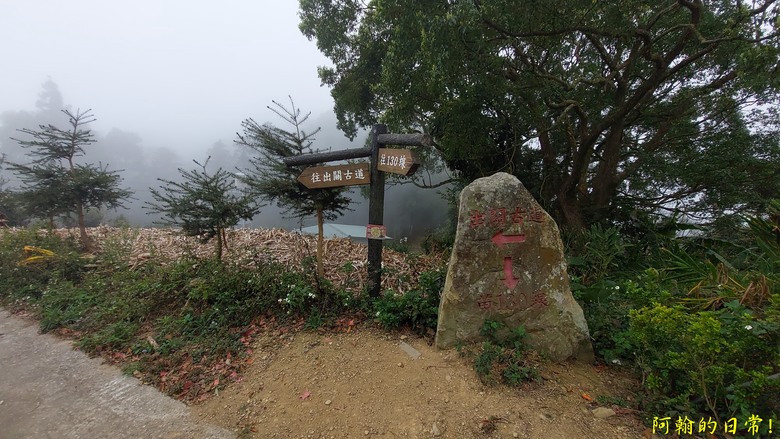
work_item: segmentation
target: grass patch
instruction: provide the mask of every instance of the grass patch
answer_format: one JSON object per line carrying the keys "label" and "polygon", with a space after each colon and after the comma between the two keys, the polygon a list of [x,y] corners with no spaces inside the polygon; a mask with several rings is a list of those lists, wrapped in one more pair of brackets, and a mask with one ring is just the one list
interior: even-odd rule
{"label": "grass patch", "polygon": [[538,381],[540,377],[538,370],[526,343],[527,334],[522,326],[510,329],[505,327],[503,323],[492,320],[486,320],[480,331],[485,340],[476,351],[461,348],[461,353],[474,356],[474,368],[482,382],[489,385],[495,385],[500,383],[516,387],[530,381]]}
{"label": "grass patch", "polygon": [[[303,272],[289,271],[275,262],[222,261],[184,256],[164,264],[150,263],[132,266],[129,261],[134,232],[125,230],[104,243],[102,253],[87,258],[80,254],[76,241],[37,230],[0,231],[0,303],[13,309],[28,311],[40,320],[41,331],[56,331],[76,337],[78,346],[89,354],[102,356],[110,362],[120,365],[125,371],[177,397],[197,400],[235,379],[243,367],[253,338],[259,332],[282,323],[317,328],[335,321],[344,313],[364,309],[363,301]],[[45,258],[33,258],[34,262],[24,263],[31,255],[24,246],[48,250]]]}
{"label": "grass patch", "polygon": [[439,303],[446,275],[444,267],[438,269],[424,272],[420,275],[419,287],[403,294],[397,294],[392,291],[387,291],[372,303],[373,313],[377,321],[386,329],[396,329],[402,326],[408,326],[419,333],[424,334],[435,330],[437,325]]}

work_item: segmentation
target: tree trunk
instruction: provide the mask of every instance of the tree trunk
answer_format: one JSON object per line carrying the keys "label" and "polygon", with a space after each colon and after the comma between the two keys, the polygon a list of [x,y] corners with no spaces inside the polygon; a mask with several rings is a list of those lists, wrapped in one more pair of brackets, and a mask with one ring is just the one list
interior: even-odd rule
{"label": "tree trunk", "polygon": [[83,250],[88,251],[92,251],[92,246],[88,236],[86,232],[85,221],[85,217],[83,205],[81,202],[78,202],[76,208],[77,206],[77,224],[79,229],[80,237],[80,242]]}
{"label": "tree trunk", "polygon": [[323,211],[322,207],[318,207],[317,210],[318,239],[317,244],[317,273],[320,278],[324,278],[324,272],[323,261],[324,257],[323,250],[323,233],[324,235],[323,226]]}
{"label": "tree trunk", "polygon": [[586,227],[585,221],[583,216],[582,207],[575,196],[565,192],[559,192],[558,197],[558,204],[562,220],[561,228],[573,231],[583,231]]}
{"label": "tree trunk", "polygon": [[216,256],[217,260],[221,261],[222,257],[223,243],[223,232],[222,228],[217,230],[216,252]]}
{"label": "tree trunk", "polygon": [[592,184],[593,190],[593,199],[594,209],[597,217],[602,217],[608,211],[617,188],[616,176],[618,167],[623,139],[623,123],[616,123],[611,129],[606,138],[604,146],[602,149],[601,158]]}
{"label": "tree trunk", "polygon": [[540,190],[542,199],[546,201],[553,200],[555,193],[555,188],[560,186],[559,170],[556,162],[556,158],[548,131],[541,125],[536,129],[540,133],[539,138],[542,154],[542,161],[543,165],[542,172],[542,178]]}

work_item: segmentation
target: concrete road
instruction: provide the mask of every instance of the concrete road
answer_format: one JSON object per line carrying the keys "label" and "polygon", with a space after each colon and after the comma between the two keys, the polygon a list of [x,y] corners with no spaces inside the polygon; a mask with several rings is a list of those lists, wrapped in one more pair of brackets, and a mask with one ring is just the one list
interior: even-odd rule
{"label": "concrete road", "polygon": [[187,406],[132,378],[125,376],[116,368],[102,364],[99,359],[92,359],[72,348],[71,344],[49,335],[38,334],[37,324],[11,315],[0,308],[0,439],[47,438],[55,439],[140,438],[182,439],[197,438],[221,439],[235,437],[231,432],[194,420]]}

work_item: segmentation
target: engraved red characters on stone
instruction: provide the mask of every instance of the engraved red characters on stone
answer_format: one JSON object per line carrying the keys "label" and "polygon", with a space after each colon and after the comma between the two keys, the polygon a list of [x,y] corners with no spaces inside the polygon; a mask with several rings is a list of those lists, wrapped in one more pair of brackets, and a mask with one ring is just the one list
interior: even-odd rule
{"label": "engraved red characters on stone", "polygon": [[489,310],[492,306],[492,298],[491,296],[486,294],[481,294],[477,299],[477,304],[480,309],[485,310]]}
{"label": "engraved red characters on stone", "polygon": [[486,215],[478,210],[472,210],[470,213],[469,224],[470,228],[475,228],[484,225],[485,221],[485,217]]}
{"label": "engraved red characters on stone", "polygon": [[527,211],[518,207],[512,212],[511,217],[513,223],[516,224],[522,225],[524,219],[526,215],[527,217]]}
{"label": "engraved red characters on stone", "polygon": [[533,209],[530,214],[530,220],[534,222],[540,223],[544,222],[546,217],[545,216],[544,211],[538,208],[537,209]]}
{"label": "engraved red characters on stone", "polygon": [[507,209],[503,207],[499,208],[489,210],[489,216],[490,224],[494,226],[500,226],[504,225],[507,219]]}
{"label": "engraved red characters on stone", "polygon": [[546,220],[546,216],[543,210],[539,208],[532,209],[530,212],[524,208],[516,207],[513,211],[504,207],[498,207],[486,211],[474,210],[470,211],[469,216],[469,224],[470,228],[475,228],[487,225],[494,227],[501,227],[511,220],[513,224],[522,225],[526,219],[534,222],[541,223]]}
{"label": "engraved red characters on stone", "polygon": [[549,305],[549,301],[546,294],[542,291],[538,291],[533,295],[532,300],[532,305],[536,305],[547,306]]}

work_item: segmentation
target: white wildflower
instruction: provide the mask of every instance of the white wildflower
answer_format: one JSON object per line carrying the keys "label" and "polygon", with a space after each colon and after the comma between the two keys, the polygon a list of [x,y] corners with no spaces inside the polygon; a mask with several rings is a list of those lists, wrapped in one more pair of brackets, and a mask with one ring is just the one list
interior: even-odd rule
{"label": "white wildflower", "polygon": [[754,328],[750,325],[746,325],[745,328],[747,330],[751,330]]}

